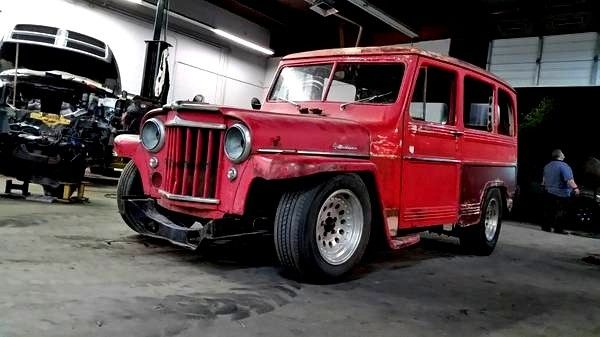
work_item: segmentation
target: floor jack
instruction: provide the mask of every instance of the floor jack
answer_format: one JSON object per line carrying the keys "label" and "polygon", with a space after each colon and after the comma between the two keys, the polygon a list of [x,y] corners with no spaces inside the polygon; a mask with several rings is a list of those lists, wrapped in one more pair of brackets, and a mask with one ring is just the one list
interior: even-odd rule
{"label": "floor jack", "polygon": [[[85,190],[85,183],[61,183],[58,189],[61,193],[60,196],[42,195],[34,195],[30,193],[29,188],[30,183],[28,182],[17,183],[12,180],[7,180],[6,182],[4,194],[1,194],[2,197],[17,199],[26,199],[24,200],[52,203],[56,202],[67,203],[78,203],[89,202],[88,198],[84,196]],[[20,193],[15,193],[12,191],[20,191]]]}

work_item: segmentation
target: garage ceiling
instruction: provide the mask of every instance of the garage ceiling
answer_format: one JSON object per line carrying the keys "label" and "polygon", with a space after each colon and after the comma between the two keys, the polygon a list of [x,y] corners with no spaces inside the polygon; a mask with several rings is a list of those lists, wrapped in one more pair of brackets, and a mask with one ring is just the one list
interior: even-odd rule
{"label": "garage ceiling", "polygon": [[[489,39],[598,31],[599,27],[600,0],[480,0],[446,1],[430,0],[408,1],[367,0],[372,4],[383,10],[417,32],[420,40],[448,38]],[[353,45],[357,28],[334,17],[322,17],[309,9],[310,5],[304,0],[207,0],[210,2],[266,27],[272,31],[272,47],[280,54],[301,50]],[[334,6],[342,14],[366,27],[362,45],[376,45],[411,42],[407,37],[344,0],[334,0]],[[194,0],[171,0],[175,3]],[[339,33],[341,25],[345,34]]]}

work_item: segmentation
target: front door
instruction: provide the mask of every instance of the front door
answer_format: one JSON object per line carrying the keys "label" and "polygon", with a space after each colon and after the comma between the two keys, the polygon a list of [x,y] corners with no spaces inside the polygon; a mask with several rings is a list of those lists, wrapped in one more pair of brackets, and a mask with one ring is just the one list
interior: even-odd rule
{"label": "front door", "polygon": [[462,132],[457,127],[457,74],[455,70],[432,64],[424,63],[420,65],[417,79],[413,85],[412,99],[404,120],[406,127],[404,128],[401,203],[400,213],[401,219],[400,227],[418,227],[439,224],[452,224],[458,221],[458,207],[460,162],[459,157]]}

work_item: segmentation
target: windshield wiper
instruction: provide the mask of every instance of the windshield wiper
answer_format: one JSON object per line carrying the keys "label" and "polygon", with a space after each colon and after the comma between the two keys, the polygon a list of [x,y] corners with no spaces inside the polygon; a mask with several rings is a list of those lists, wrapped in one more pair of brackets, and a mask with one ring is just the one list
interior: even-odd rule
{"label": "windshield wiper", "polygon": [[363,102],[367,102],[392,94],[392,91],[382,94],[375,95],[358,100],[341,104],[340,106],[340,110],[344,110],[345,107],[352,104]]}
{"label": "windshield wiper", "polygon": [[276,99],[275,97],[275,101],[282,101],[290,104],[294,106],[298,109],[302,108],[301,107],[301,105],[295,102],[281,97],[277,97]]}

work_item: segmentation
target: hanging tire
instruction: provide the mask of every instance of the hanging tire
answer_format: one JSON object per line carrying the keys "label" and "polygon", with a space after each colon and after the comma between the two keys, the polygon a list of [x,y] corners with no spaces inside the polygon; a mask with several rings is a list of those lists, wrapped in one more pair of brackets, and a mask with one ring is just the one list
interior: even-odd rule
{"label": "hanging tire", "polygon": [[499,190],[494,188],[488,191],[482,207],[481,219],[478,224],[461,229],[460,236],[460,244],[466,252],[484,256],[490,255],[493,251],[498,241],[502,222],[502,208],[503,210],[502,198]]}
{"label": "hanging tire", "polygon": [[125,199],[133,197],[144,197],[143,187],[140,174],[132,160],[124,168],[117,185],[117,202],[118,210],[122,218],[128,226],[136,232],[140,232],[144,225],[138,221],[133,215]]}
{"label": "hanging tire", "polygon": [[337,278],[351,270],[361,259],[368,243],[371,230],[371,205],[367,187],[358,175],[350,174],[336,176],[309,189],[284,193],[280,200],[276,214],[274,235],[277,254],[283,268],[300,276],[312,278]]}

